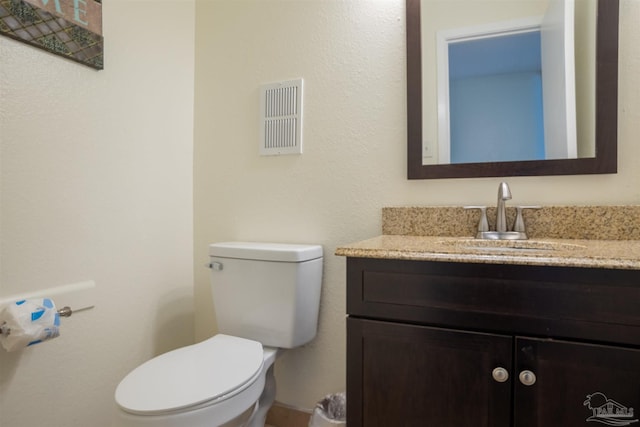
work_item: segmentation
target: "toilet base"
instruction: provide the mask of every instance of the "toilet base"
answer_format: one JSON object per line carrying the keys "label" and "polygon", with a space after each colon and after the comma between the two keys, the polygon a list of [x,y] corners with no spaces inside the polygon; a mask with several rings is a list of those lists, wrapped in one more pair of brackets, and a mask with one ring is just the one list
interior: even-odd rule
{"label": "toilet base", "polygon": [[276,384],[274,372],[274,363],[276,359],[282,352],[280,349],[264,347],[264,367],[268,367],[266,372],[264,389],[257,403],[257,408],[256,410],[247,424],[247,427],[264,427],[266,421],[267,413],[275,401],[276,389]]}
{"label": "toilet base", "polygon": [[255,406],[249,408],[237,417],[217,427],[243,427],[247,426],[247,422],[251,417],[252,413],[255,413]]}

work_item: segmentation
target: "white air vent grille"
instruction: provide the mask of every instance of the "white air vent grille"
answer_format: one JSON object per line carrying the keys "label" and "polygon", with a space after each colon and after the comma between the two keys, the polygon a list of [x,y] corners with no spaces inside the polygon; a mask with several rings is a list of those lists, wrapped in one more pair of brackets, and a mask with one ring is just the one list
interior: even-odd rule
{"label": "white air vent grille", "polygon": [[297,154],[302,153],[302,95],[303,83],[302,79],[268,84],[261,86],[261,132],[260,155]]}

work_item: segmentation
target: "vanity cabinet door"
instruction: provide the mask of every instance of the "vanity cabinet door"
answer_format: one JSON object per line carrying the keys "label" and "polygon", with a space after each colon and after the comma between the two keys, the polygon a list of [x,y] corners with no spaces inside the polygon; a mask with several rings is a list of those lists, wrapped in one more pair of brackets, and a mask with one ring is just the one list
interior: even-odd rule
{"label": "vanity cabinet door", "polygon": [[[640,350],[618,347],[559,341],[548,339],[516,338],[514,383],[514,427],[546,427],[553,426],[572,427],[592,425],[608,425],[619,426],[640,424]],[[520,374],[527,371],[532,374],[523,375],[524,384],[519,378]]]}
{"label": "vanity cabinet door", "polygon": [[[351,427],[383,427],[400,426],[404,427],[445,426],[510,427],[511,410],[512,364],[513,337],[506,336],[444,329],[348,317],[347,322],[348,333],[347,352],[347,425]],[[503,368],[496,375],[502,382],[496,381],[493,377],[495,368]]]}

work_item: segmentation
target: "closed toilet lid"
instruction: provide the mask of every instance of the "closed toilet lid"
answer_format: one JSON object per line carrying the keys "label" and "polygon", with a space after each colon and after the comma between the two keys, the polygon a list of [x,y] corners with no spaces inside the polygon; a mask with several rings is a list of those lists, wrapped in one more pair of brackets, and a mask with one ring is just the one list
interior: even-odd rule
{"label": "closed toilet lid", "polygon": [[263,353],[262,344],[256,341],[220,334],[202,342],[165,353],[146,362],[135,369],[122,380],[116,389],[115,400],[122,409],[128,412],[147,415],[166,413],[202,404],[214,400],[230,397],[235,390],[242,389],[244,385],[253,383],[259,376],[263,362]]}

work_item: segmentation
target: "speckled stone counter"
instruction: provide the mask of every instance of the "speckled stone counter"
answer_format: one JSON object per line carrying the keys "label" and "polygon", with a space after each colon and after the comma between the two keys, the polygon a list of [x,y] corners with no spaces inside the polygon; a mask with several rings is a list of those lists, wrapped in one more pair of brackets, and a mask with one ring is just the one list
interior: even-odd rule
{"label": "speckled stone counter", "polygon": [[[545,206],[535,210],[524,210],[523,215],[529,238],[583,239],[614,240],[640,240],[640,206]],[[479,210],[468,210],[461,207],[388,207],[382,209],[382,235],[441,236],[474,236],[480,215]],[[515,208],[507,207],[507,224],[513,224],[515,217]],[[491,226],[495,225],[495,208],[489,207],[486,212]]]}
{"label": "speckled stone counter", "polygon": [[[530,239],[524,244],[509,242],[485,242],[473,239],[479,214],[459,207],[383,208],[383,235],[363,241],[337,247],[336,255],[351,257],[502,264],[539,265],[615,269],[640,269],[640,206],[586,206],[582,207],[545,207],[539,210],[526,212],[525,221]],[[493,224],[494,210],[489,213],[489,223]],[[513,223],[513,212],[511,212],[509,223]]]}
{"label": "speckled stone counter", "polygon": [[[574,267],[624,269],[640,269],[640,241],[584,240],[567,240],[555,239],[533,240],[533,242],[550,243],[551,249],[539,249],[497,248],[491,246],[487,249],[465,246],[464,242],[467,238],[427,236],[409,236],[383,235],[371,239],[342,246],[336,249],[336,255],[351,257],[389,259],[478,263],[561,266]],[[554,248],[554,244],[560,244],[558,248]]]}

